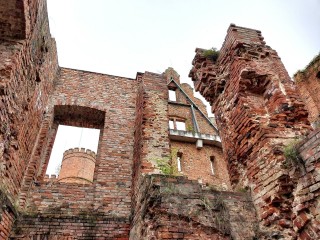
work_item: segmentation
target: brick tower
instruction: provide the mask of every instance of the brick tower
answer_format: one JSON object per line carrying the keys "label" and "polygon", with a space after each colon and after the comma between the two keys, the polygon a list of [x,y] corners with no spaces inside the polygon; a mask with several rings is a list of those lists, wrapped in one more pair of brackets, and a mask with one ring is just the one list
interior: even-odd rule
{"label": "brick tower", "polygon": [[306,133],[310,128],[308,120],[308,114],[285,68],[275,50],[266,45],[260,31],[236,26],[231,24],[217,60],[215,61],[206,56],[204,49],[196,49],[196,54],[193,63],[193,67],[189,75],[194,82],[196,90],[200,92],[212,106],[212,110],[215,114],[227,162],[232,185],[235,190],[246,189],[250,190],[259,216],[261,229],[271,229],[281,235],[288,237],[295,234],[292,229],[292,213],[290,208],[293,198],[294,181],[285,165],[285,158],[282,151],[284,145],[293,139]]}
{"label": "brick tower", "polygon": [[96,159],[96,154],[92,151],[87,149],[86,151],[84,148],[78,149],[80,148],[71,149],[64,151],[63,158],[61,168],[58,180],[59,182],[72,183],[81,183],[85,184],[92,183],[93,179],[95,165]]}

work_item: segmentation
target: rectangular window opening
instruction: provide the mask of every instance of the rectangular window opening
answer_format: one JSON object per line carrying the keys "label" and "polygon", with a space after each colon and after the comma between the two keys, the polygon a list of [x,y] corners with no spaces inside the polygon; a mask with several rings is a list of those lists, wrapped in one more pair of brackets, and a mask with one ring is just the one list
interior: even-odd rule
{"label": "rectangular window opening", "polygon": [[176,101],[176,91],[174,90],[169,90],[169,100],[172,101]]}
{"label": "rectangular window opening", "polygon": [[210,156],[210,162],[211,172],[213,176],[215,173],[214,165],[215,157],[214,156]]}
{"label": "rectangular window opening", "polygon": [[180,121],[176,121],[176,124],[177,130],[181,130],[186,131],[186,126],[185,122]]}
{"label": "rectangular window opening", "polygon": [[181,164],[182,153],[180,152],[178,152],[177,155],[177,168],[178,172],[181,172],[182,171]]}
{"label": "rectangular window opening", "polygon": [[97,154],[100,133],[100,129],[88,128],[69,126],[63,125],[59,125],[51,153],[48,165],[46,172],[47,175],[54,175],[58,176],[59,175],[64,154],[65,151],[70,149],[79,148],[79,152],[82,147],[82,151],[90,150]]}
{"label": "rectangular window opening", "polygon": [[169,120],[169,129],[174,129],[174,121],[173,120]]}

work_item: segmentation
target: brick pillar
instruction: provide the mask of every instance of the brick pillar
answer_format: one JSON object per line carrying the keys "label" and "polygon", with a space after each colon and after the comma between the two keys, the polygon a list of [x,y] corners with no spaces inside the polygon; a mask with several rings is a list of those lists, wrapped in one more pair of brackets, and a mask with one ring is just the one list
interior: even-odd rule
{"label": "brick pillar", "polygon": [[295,234],[292,228],[291,212],[291,205],[293,200],[292,193],[294,186],[289,177],[289,170],[284,167],[285,158],[282,151],[284,144],[294,138],[305,134],[310,128],[308,120],[308,114],[289,76],[275,50],[266,45],[260,31],[236,26],[232,24],[229,28],[218,59],[214,62],[204,55],[204,49],[196,49],[196,55],[193,61],[193,67],[189,75],[194,82],[196,90],[200,92],[210,103],[215,114],[221,137],[232,185],[235,190],[250,188],[260,221],[260,227],[288,237]]}

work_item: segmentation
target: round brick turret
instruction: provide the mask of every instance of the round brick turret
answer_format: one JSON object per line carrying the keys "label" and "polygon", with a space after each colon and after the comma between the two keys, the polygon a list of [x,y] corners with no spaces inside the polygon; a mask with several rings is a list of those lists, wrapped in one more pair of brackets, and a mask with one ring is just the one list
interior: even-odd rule
{"label": "round brick turret", "polygon": [[85,184],[92,183],[93,179],[95,165],[96,159],[96,154],[92,151],[87,149],[81,148],[75,148],[64,151],[63,158],[61,168],[58,180],[59,182],[72,183],[81,183]]}

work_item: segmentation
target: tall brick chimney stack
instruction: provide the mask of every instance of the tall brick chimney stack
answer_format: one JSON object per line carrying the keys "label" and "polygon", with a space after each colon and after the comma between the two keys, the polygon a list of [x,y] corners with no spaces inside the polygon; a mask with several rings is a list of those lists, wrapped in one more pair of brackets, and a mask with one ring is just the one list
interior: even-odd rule
{"label": "tall brick chimney stack", "polygon": [[95,165],[96,159],[96,154],[92,151],[87,149],[81,148],[75,148],[64,151],[63,158],[61,168],[58,180],[59,182],[72,183],[81,183],[85,184],[92,183],[93,179]]}
{"label": "tall brick chimney stack", "polygon": [[215,114],[219,130],[231,180],[234,189],[250,189],[260,220],[260,226],[263,231],[265,226],[288,238],[296,234],[293,229],[292,212],[293,190],[295,186],[294,180],[290,174],[290,169],[285,168],[285,158],[282,150],[284,146],[293,139],[305,134],[310,128],[308,120],[308,114],[289,76],[276,51],[266,45],[260,31],[241,27],[231,24],[218,58],[215,62],[204,55],[204,49],[197,49],[192,68],[189,75],[194,82],[195,87],[210,103]]}

